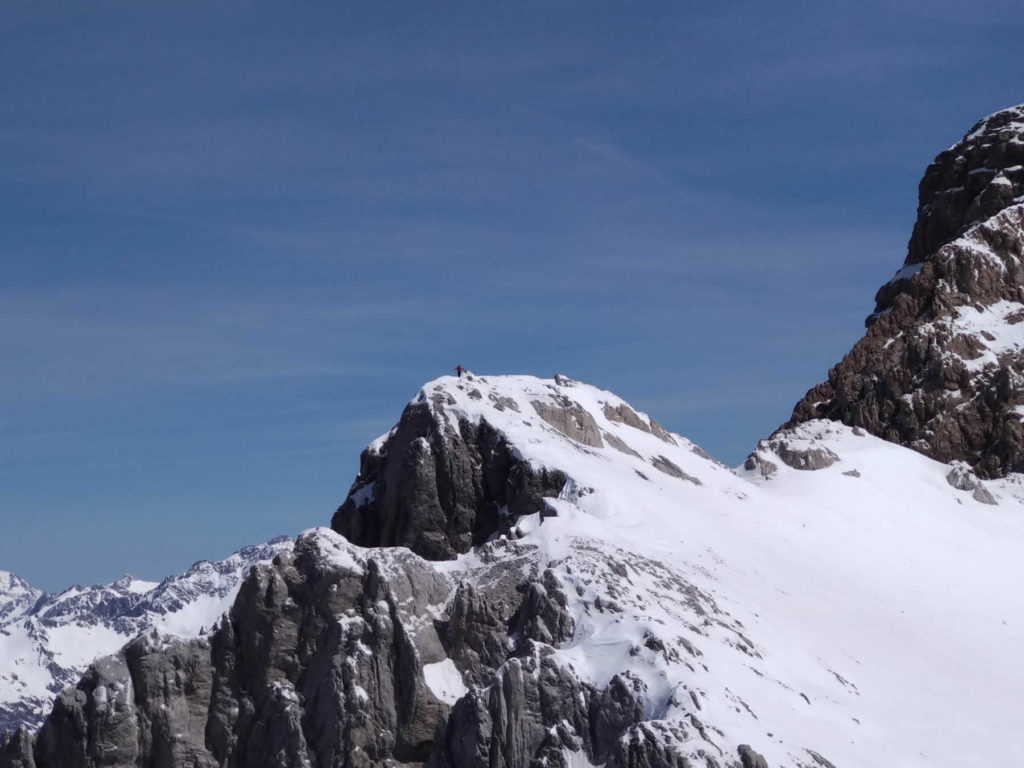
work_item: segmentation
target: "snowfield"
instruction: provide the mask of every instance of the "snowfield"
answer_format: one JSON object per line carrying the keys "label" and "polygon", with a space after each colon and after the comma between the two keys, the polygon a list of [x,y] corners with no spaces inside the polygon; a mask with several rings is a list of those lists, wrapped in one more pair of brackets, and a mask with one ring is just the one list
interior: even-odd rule
{"label": "snowfield", "polygon": [[[1020,476],[983,484],[998,503],[986,504],[946,481],[951,467],[835,422],[811,422],[781,436],[791,451],[828,449],[838,460],[817,471],[793,469],[762,442],[757,453],[777,466],[767,479],[758,468],[729,471],[680,435],[659,435],[645,414],[636,414],[647,430],[606,417],[625,403],[614,394],[575,382],[508,376],[439,379],[423,387],[420,402],[441,391],[447,402],[434,408],[439,419],[491,422],[533,465],[562,469],[571,479],[572,491],[550,501],[555,516],[523,521],[519,530],[565,586],[576,621],[575,637],[556,654],[584,678],[603,686],[613,674],[629,669],[647,684],[649,715],[670,720],[697,709],[709,729],[707,741],[728,755],[741,743],[751,743],[773,766],[816,765],[811,751],[840,767],[1015,765],[1024,758],[1019,738],[1024,700],[1024,560],[1024,485]],[[567,398],[583,407],[599,427],[605,447],[584,446],[544,421],[531,404]],[[440,568],[469,578],[483,566],[472,552]]]}
{"label": "snowfield", "polygon": [[[617,673],[639,682],[651,727],[697,766],[706,754],[732,761],[740,744],[750,744],[772,767],[923,768],[1021,764],[1024,691],[1024,562],[1024,477],[981,483],[963,467],[954,468],[835,422],[810,422],[761,442],[743,468],[729,469],[680,435],[671,434],[609,392],[564,378],[468,375],[430,381],[416,397],[441,425],[486,421],[502,434],[515,453],[536,468],[560,469],[569,479],[545,512],[518,520],[514,546],[485,545],[454,560],[428,564],[455,586],[464,579],[483,586],[502,566],[522,569],[524,577],[550,570],[566,596],[575,627],[571,639],[555,647],[554,658],[585,681],[602,688]],[[0,704],[15,712],[18,700],[40,707],[52,697],[54,678],[46,663],[77,670],[89,655],[111,652],[140,627],[74,620],[47,624],[30,588],[8,579],[17,595],[0,602],[8,620],[0,629]],[[229,568],[197,567],[179,590],[172,579],[146,592],[126,584],[117,594],[165,608],[147,615],[144,628],[193,635],[228,607],[252,558],[241,558]],[[424,664],[425,684],[449,705],[474,691],[451,658]],[[357,572],[373,551],[359,549],[328,528],[304,532],[336,567]],[[589,765],[584,752],[566,754],[567,765]],[[69,592],[46,602],[56,607],[83,595]],[[354,488],[356,504],[369,503],[370,491]],[[400,562],[386,550],[379,550],[381,562]]]}

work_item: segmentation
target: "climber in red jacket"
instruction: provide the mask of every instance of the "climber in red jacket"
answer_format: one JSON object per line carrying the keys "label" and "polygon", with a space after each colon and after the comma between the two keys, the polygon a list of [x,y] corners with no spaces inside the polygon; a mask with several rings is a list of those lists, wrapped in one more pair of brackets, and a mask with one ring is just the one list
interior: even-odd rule
{"label": "climber in red jacket", "polygon": [[455,369],[459,378],[461,378],[464,370],[465,370],[461,365],[457,365]]}

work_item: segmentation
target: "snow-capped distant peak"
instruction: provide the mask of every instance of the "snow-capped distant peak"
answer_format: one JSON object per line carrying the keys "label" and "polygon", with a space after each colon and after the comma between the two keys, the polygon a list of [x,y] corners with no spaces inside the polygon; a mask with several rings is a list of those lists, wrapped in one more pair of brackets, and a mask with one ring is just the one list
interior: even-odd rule
{"label": "snow-capped distant peak", "polygon": [[34,605],[43,594],[41,590],[35,589],[26,581],[15,574],[5,571],[0,571],[0,626],[5,622],[22,615]]}
{"label": "snow-capped distant peak", "polygon": [[126,575],[108,585],[74,586],[48,596],[13,574],[0,571],[0,732],[23,725],[39,726],[56,693],[75,682],[94,659],[113,653],[133,637],[150,630],[182,636],[195,636],[212,625],[230,606],[245,576],[253,565],[271,560],[279,552],[290,549],[293,543],[283,536],[261,545],[246,547],[222,561],[199,561],[185,572],[156,583]]}
{"label": "snow-capped distant peak", "polygon": [[128,573],[110,585],[113,589],[124,590],[136,594],[145,594],[156,588],[160,582],[153,582],[138,579]]}

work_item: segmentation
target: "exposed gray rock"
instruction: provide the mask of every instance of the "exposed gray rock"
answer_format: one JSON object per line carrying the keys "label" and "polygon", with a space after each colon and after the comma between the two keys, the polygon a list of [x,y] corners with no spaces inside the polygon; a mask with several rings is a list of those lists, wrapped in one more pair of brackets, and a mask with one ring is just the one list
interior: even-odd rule
{"label": "exposed gray rock", "polygon": [[[673,726],[663,722],[641,722],[631,727],[615,743],[608,757],[607,768],[696,768],[676,745],[687,737],[680,725]],[[718,765],[717,760],[708,765]]]}
{"label": "exposed gray rock", "polygon": [[568,600],[552,569],[545,569],[541,580],[529,582],[519,589],[525,594],[512,624],[513,633],[521,637],[550,645],[557,646],[571,638],[575,628],[574,620],[567,609]]}
{"label": "exposed gray rock", "polygon": [[861,473],[856,469],[846,471],[842,472],[842,475],[857,478],[861,478]]}
{"label": "exposed gray rock", "polygon": [[768,479],[778,472],[777,465],[755,451],[749,455],[745,461],[743,467],[748,471],[758,470],[763,478]]}
{"label": "exposed gray rock", "polygon": [[656,436],[663,441],[675,445],[677,444],[668,432],[652,419],[648,422],[644,421],[631,407],[624,403],[615,406],[605,403],[603,410],[604,416],[610,421],[624,424]]}
{"label": "exposed gray rock", "polygon": [[489,397],[492,401],[496,410],[501,411],[505,410],[507,408],[518,413],[520,410],[519,405],[514,399],[507,396],[500,396],[492,393]]}
{"label": "exposed gray rock", "polygon": [[972,491],[973,498],[978,502],[991,505],[998,505],[997,500],[978,478],[967,464],[961,461],[954,461],[946,477],[947,482],[956,489],[964,491]]}
{"label": "exposed gray rock", "polygon": [[965,491],[974,490],[979,484],[978,478],[974,474],[966,463],[957,461],[959,462],[953,462],[949,471],[946,476],[947,482],[956,489]]}
{"label": "exposed gray rock", "polygon": [[769,768],[768,764],[764,757],[752,749],[749,745],[741,744],[738,748],[738,753],[740,757],[742,768]]}
{"label": "exposed gray rock", "polygon": [[509,656],[512,650],[512,643],[508,630],[517,611],[521,598],[513,579],[511,583],[499,584],[484,595],[469,581],[461,582],[451,602],[449,616],[442,626],[441,634],[448,654],[478,685],[489,679],[494,669],[502,664]]}
{"label": "exposed gray rock", "polygon": [[33,741],[31,733],[24,725],[12,731],[0,734],[0,768],[35,768],[35,763],[33,755]]}
{"label": "exposed gray rock", "polygon": [[979,483],[973,490],[972,497],[977,501],[984,504],[993,505],[997,505],[998,503],[994,496],[991,493],[985,486]]}
{"label": "exposed gray rock", "polygon": [[[0,572],[0,633],[17,638],[15,645],[26,643],[28,648],[9,657],[0,653],[0,690],[21,690],[20,699],[0,701],[0,732],[17,729],[22,723],[34,731],[40,728],[56,696],[65,689],[76,685],[94,658],[113,654],[134,638],[167,619],[169,614],[178,614],[174,622],[183,635],[201,635],[200,618],[192,619],[190,608],[200,602],[209,607],[212,600],[220,602],[226,611],[232,596],[253,563],[270,561],[277,552],[292,546],[289,539],[279,538],[258,546],[245,547],[223,561],[199,561],[183,573],[170,576],[157,585],[143,584],[127,575],[109,584],[70,587],[61,593],[45,595],[14,576]],[[69,633],[83,630],[92,633],[93,658],[59,652]]]}
{"label": "exposed gray rock", "polygon": [[378,448],[368,447],[361,456],[360,472],[348,496],[332,518],[332,528],[360,546],[406,546],[427,559],[450,559],[487,540],[494,533],[507,532],[519,517],[544,510],[544,496],[556,496],[565,482],[565,475],[558,471],[536,470],[517,458],[503,439],[489,424],[460,421],[454,426],[438,415],[427,401],[410,404],[386,441]]}
{"label": "exposed gray rock", "polygon": [[651,458],[651,464],[660,471],[671,476],[687,481],[699,486],[703,484],[699,479],[688,474],[665,456],[660,455]]}
{"label": "exposed gray rock", "polygon": [[35,752],[36,764],[41,767],[77,768],[106,765],[129,766],[188,766],[192,768],[215,768],[217,764],[205,747],[205,727],[210,698],[212,675],[208,644],[203,640],[162,639],[148,633],[131,642],[118,655],[102,659],[93,664],[77,687],[61,694],[38,736]]}
{"label": "exposed gray rock", "polygon": [[[699,763],[704,768],[738,768],[715,742],[722,734],[699,721],[700,697],[648,689],[640,675],[621,671],[600,688],[553,651],[573,639],[577,621],[605,613],[615,621],[647,621],[653,601],[674,605],[685,634],[698,640],[716,634],[753,660],[759,656],[755,646],[713,599],[665,565],[624,550],[574,540],[564,555],[515,539],[519,516],[543,509],[546,496],[571,502],[590,492],[557,470],[532,470],[489,424],[457,420],[442,389],[412,404],[386,439],[364,452],[361,473],[333,523],[349,538],[365,545],[404,544],[432,557],[450,556],[474,544],[480,545],[457,565],[435,566],[406,548],[364,549],[323,528],[302,535],[293,548],[248,574],[228,615],[203,640],[187,641],[147,635],[94,666],[78,687],[61,695],[32,752],[37,768],[120,766],[139,768],[369,768],[379,766],[566,768],[578,759],[615,768],[674,768]],[[689,638],[652,630],[630,651],[632,664],[683,664],[696,673],[701,652]],[[575,404],[556,397],[550,400],[584,433],[587,420],[572,414]],[[665,457],[655,458],[660,471],[698,483]],[[687,710],[685,721],[656,721],[672,708]],[[7,741],[0,755],[24,754]]]}
{"label": "exposed gray rock", "polygon": [[619,451],[638,458],[642,458],[640,454],[629,446],[625,441],[610,433],[606,432],[601,432],[604,439],[610,446]]}
{"label": "exposed gray rock", "polygon": [[817,440],[786,434],[780,430],[768,440],[761,440],[756,450],[748,456],[744,463],[744,468],[748,471],[759,470],[763,478],[769,478],[777,472],[778,466],[766,456],[774,455],[786,465],[798,470],[811,471],[823,469],[839,461],[839,457],[825,445],[820,444]]}
{"label": "exposed gray rock", "polygon": [[630,675],[615,675],[604,690],[594,698],[591,707],[592,754],[596,763],[604,762],[613,751],[622,735],[628,729],[644,719],[643,696],[647,688],[642,681]]}
{"label": "exposed gray rock", "polygon": [[804,445],[784,439],[774,438],[768,442],[770,450],[783,461],[786,465],[799,470],[816,471],[830,466],[839,460],[838,456],[826,446]]}
{"label": "exposed gray rock", "polygon": [[451,585],[411,553],[393,552],[358,563],[344,547],[333,560],[322,539],[306,538],[297,543],[295,559],[281,558],[274,568],[258,571],[244,584],[229,619],[213,639],[214,685],[208,736],[218,762],[241,766],[301,765],[312,754],[317,766],[376,765],[386,761],[421,762],[430,754],[435,730],[446,720],[448,707],[433,696],[423,681],[422,664],[444,658],[433,624],[413,620],[429,613],[429,607],[444,601]]}
{"label": "exposed gray rock", "polygon": [[36,764],[42,768],[90,768],[103,765],[135,765],[140,754],[138,714],[134,706],[134,694],[127,664],[122,656],[103,658],[92,665],[76,688],[67,690],[57,697],[53,710],[40,732],[35,752]]}
{"label": "exposed gray rock", "polygon": [[413,554],[399,550],[361,559],[343,540],[314,535],[299,540],[294,557],[283,553],[272,566],[256,569],[245,582],[229,617],[211,635],[210,643],[143,636],[119,653],[94,664],[77,688],[62,693],[39,735],[34,755],[38,768],[91,768],[95,766],[185,766],[189,768],[380,765],[389,761],[422,762],[429,757],[437,729],[447,720],[448,709],[425,685],[421,665],[445,658],[434,624],[426,620],[449,595],[450,583]]}
{"label": "exposed gray rock", "polygon": [[604,415],[608,420],[613,422],[622,423],[645,432],[650,433],[651,429],[648,423],[641,419],[637,413],[624,403],[617,406],[613,406],[609,404],[605,404],[603,408]]}
{"label": "exposed gray rock", "polygon": [[651,432],[664,442],[674,445],[678,444],[671,434],[653,419],[650,419]]}
{"label": "exposed gray rock", "polygon": [[578,442],[591,447],[602,448],[603,444],[600,431],[592,415],[576,402],[564,396],[553,396],[550,402],[535,400],[530,403],[540,418],[566,436]]}
{"label": "exposed gray rock", "polygon": [[831,762],[815,751],[808,749],[806,751],[813,760],[815,765],[821,768],[837,768]]}
{"label": "exposed gray rock", "polygon": [[517,766],[564,765],[563,751],[583,752],[591,763],[601,764],[608,760],[623,733],[644,717],[642,701],[643,683],[631,677],[615,676],[603,691],[596,691],[549,657],[540,646],[531,645],[532,652],[524,657],[511,659],[498,669],[490,686],[473,692],[459,701],[454,708],[430,765],[438,768],[475,765]]}
{"label": "exposed gray rock", "polygon": [[[38,768],[117,766],[175,768],[268,768],[282,766],[333,768],[405,764],[531,766],[567,766],[567,754],[580,753],[591,763],[633,767],[690,765],[696,754],[706,754],[703,766],[732,767],[693,743],[714,747],[709,730],[692,714],[687,722],[650,722],[646,684],[629,673],[616,674],[604,689],[596,689],[551,656],[552,648],[571,639],[575,623],[562,580],[552,565],[541,568],[530,545],[500,538],[476,550],[482,569],[458,585],[407,549],[361,550],[329,532],[313,532],[247,578],[230,613],[205,640],[192,641],[145,635],[114,656],[96,663],[78,687],[63,694],[45,724],[33,755]],[[599,578],[608,600],[593,603],[592,610],[623,612],[610,598],[627,602],[631,574],[660,566],[622,553],[615,557],[587,558],[587,579]],[[470,688],[452,707],[437,699],[425,682],[424,666],[447,659],[454,661]],[[0,754],[12,768],[27,768],[26,749],[6,740]],[[678,660],[678,650],[650,634],[641,650]],[[685,595],[690,587],[665,572],[656,581],[674,594]],[[695,593],[691,607],[697,616],[718,615],[713,604]],[[584,574],[563,564],[564,573]]]}
{"label": "exposed gray rock", "polygon": [[592,696],[591,689],[562,667],[535,653],[523,658],[512,658],[499,668],[488,688],[474,690],[455,705],[430,763],[434,768],[455,768],[474,765],[509,766],[526,768],[538,761],[558,760],[564,741],[578,748],[589,735],[586,703]]}

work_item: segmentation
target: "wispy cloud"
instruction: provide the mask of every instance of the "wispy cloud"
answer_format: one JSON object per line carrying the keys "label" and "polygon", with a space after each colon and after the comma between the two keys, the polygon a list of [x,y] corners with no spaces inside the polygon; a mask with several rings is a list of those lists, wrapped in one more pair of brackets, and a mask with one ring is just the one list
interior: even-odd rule
{"label": "wispy cloud", "polygon": [[384,298],[355,301],[324,291],[307,291],[305,296],[241,298],[237,296],[192,295],[186,290],[143,288],[96,289],[92,287],[39,293],[0,296],[0,351],[8,371],[16,374],[0,382],[0,391],[29,398],[58,394],[92,395],[129,389],[139,385],[224,383],[260,379],[387,376],[398,369],[367,361],[362,354],[373,341],[370,330],[423,321],[423,305]]}

